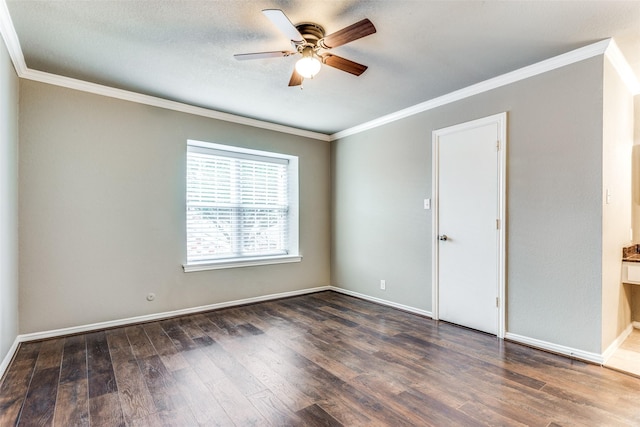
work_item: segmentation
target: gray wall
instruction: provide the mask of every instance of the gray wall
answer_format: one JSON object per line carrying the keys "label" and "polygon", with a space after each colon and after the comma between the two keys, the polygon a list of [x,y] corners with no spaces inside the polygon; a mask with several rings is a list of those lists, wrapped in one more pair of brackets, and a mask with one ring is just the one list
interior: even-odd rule
{"label": "gray wall", "polygon": [[19,82],[4,44],[0,41],[0,362],[5,358],[18,333],[18,92]]}
{"label": "gray wall", "polygon": [[[596,353],[601,352],[602,196],[603,57],[596,57],[487,92],[355,135],[346,137],[332,144],[333,202],[332,283],[349,290],[426,310],[431,310],[431,212],[422,210],[422,201],[431,192],[431,131],[501,112],[508,111],[507,186],[507,332]],[[387,279],[387,291],[378,290],[381,278]]]}
{"label": "gray wall", "polygon": [[[431,138],[424,115],[416,115],[378,128],[342,139],[332,144],[332,183],[333,205],[332,284],[349,290],[427,311],[431,311],[431,248],[430,244],[431,212],[423,209],[423,200],[431,195]],[[386,280],[386,290],[380,290],[380,279]]]}
{"label": "gray wall", "polygon": [[[23,80],[20,87],[20,332],[27,333],[81,325],[326,285],[330,284],[330,143],[210,119]],[[185,274],[180,265],[185,261],[185,151],[187,138],[285,153],[300,156],[300,250],[304,260],[300,263],[238,268]],[[148,302],[145,298],[148,292],[156,292],[156,301]]]}

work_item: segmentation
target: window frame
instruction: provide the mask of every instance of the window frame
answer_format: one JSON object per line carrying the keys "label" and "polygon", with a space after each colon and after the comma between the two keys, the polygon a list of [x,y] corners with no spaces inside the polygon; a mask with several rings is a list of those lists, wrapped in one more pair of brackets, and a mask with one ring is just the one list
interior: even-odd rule
{"label": "window frame", "polygon": [[[185,261],[182,265],[185,272],[191,272],[229,268],[266,265],[300,262],[302,258],[299,252],[299,184],[298,157],[291,155],[220,144],[194,140],[187,140],[185,155],[185,178],[184,185],[185,197],[184,201],[185,215],[183,223],[185,227],[184,249],[185,253],[184,257]],[[288,249],[287,254],[271,255],[245,256],[188,262],[187,251],[188,234],[186,213],[187,203],[186,197],[187,181],[186,167],[187,163],[186,153],[192,150],[201,153],[215,155],[224,155],[228,152],[228,157],[241,158],[245,157],[252,158],[273,159],[275,163],[284,161],[288,163],[287,169],[288,177]]]}

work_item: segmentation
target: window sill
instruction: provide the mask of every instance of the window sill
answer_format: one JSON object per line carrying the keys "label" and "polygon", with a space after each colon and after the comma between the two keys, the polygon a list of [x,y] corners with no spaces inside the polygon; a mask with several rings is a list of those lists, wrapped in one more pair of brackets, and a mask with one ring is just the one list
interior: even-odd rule
{"label": "window sill", "polygon": [[248,258],[228,259],[216,261],[207,261],[189,264],[183,264],[184,273],[210,270],[256,266],[289,263],[301,262],[303,256],[297,255],[286,255],[282,256],[262,257]]}

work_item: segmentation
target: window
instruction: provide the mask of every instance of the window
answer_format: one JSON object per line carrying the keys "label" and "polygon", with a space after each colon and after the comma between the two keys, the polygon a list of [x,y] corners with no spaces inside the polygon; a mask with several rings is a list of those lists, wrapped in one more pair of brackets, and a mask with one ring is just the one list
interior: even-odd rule
{"label": "window", "polygon": [[185,271],[195,271],[218,268],[300,261],[298,250],[298,178],[297,157],[189,140],[187,146],[186,185],[186,223],[187,261],[184,267]]}

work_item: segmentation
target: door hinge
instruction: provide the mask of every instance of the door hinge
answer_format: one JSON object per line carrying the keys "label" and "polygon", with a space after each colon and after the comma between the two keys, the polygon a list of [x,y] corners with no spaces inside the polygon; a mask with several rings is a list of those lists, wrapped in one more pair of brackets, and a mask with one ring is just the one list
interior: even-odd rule
{"label": "door hinge", "polygon": [[500,298],[496,297],[496,308],[499,308],[499,299]]}
{"label": "door hinge", "polygon": [[498,219],[496,219],[496,229],[498,229],[499,231],[500,227],[500,220]]}
{"label": "door hinge", "polygon": [[499,151],[500,149],[500,142],[498,139],[496,142],[496,151]]}

